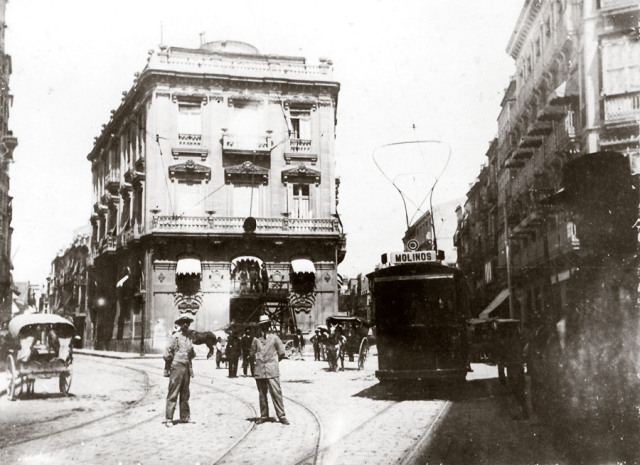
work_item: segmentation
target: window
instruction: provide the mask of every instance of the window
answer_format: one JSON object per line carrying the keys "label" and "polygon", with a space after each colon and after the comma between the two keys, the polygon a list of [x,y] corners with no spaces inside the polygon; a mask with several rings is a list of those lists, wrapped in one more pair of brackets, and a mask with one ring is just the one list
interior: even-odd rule
{"label": "window", "polygon": [[291,119],[290,117],[291,125],[290,131],[291,131],[291,139],[303,139],[307,140],[311,139],[311,135],[310,116],[309,111],[299,110],[295,110],[290,110]]}
{"label": "window", "polygon": [[188,103],[179,103],[178,108],[178,134],[186,134],[201,135],[202,131],[201,112],[201,105],[194,103]]}
{"label": "window", "polygon": [[289,185],[290,193],[290,216],[293,218],[311,218],[312,216],[310,206],[310,184],[295,184]]}
{"label": "window", "polygon": [[613,94],[640,90],[640,41],[631,40],[628,36],[608,41],[602,43],[603,90],[605,94]]}
{"label": "window", "polygon": [[257,217],[261,216],[262,212],[261,205],[262,204],[261,200],[262,194],[260,186],[251,184],[234,184],[232,192],[233,201],[232,209],[232,213],[234,217],[246,218],[250,216]]}
{"label": "window", "polygon": [[174,205],[174,213],[179,216],[204,216],[204,204],[202,184],[198,182],[194,183],[188,182],[181,182],[179,181],[174,183],[174,197],[173,201]]}

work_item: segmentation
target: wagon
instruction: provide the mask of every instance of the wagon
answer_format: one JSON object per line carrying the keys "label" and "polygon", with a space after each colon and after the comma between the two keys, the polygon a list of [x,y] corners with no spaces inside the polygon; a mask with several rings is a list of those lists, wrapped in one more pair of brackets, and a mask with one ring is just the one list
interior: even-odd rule
{"label": "wagon", "polygon": [[[330,316],[326,319],[327,327],[330,328],[341,325],[346,339],[345,353],[348,357],[349,361],[354,361],[354,356],[357,352],[358,356],[357,365],[359,370],[363,369],[369,352],[370,345],[374,342],[372,334],[372,324],[368,321],[358,317],[348,316]],[[334,331],[328,330],[332,333]]]}
{"label": "wagon", "polygon": [[7,397],[11,400],[17,399],[23,391],[28,394],[33,394],[35,379],[59,378],[59,389],[62,394],[69,395],[72,376],[72,345],[75,329],[74,325],[68,320],[58,315],[37,313],[19,315],[13,318],[9,323],[9,334],[10,338],[7,359]]}

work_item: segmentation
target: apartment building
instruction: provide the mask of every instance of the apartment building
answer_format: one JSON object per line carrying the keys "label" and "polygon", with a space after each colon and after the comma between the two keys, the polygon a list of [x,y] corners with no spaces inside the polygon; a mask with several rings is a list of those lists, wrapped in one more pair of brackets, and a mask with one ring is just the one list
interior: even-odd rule
{"label": "apartment building", "polygon": [[105,125],[88,157],[92,164],[94,204],[89,306],[96,315],[95,342],[96,348],[149,351],[161,350],[178,314],[187,312],[195,318],[194,329],[211,331],[258,320],[260,314],[268,314],[282,326],[310,330],[338,309],[337,266],[345,255],[345,236],[336,212],[335,133],[339,85],[332,77],[332,61],[325,59],[310,64],[305,58],[262,54],[250,44],[231,41],[203,42],[199,48],[161,47],[149,55],[148,62]]}

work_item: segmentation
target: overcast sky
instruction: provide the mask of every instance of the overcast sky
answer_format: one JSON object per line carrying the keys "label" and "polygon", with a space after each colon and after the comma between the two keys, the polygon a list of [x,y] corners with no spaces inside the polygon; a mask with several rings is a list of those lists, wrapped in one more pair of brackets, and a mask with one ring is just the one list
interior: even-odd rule
{"label": "overcast sky", "polygon": [[[90,163],[85,159],[95,138],[121,100],[122,91],[130,89],[135,72],[144,68],[148,50],[160,44],[162,29],[164,44],[197,48],[203,31],[207,41],[227,39],[253,43],[262,53],[331,58],[334,63],[334,78],[341,83],[336,144],[338,174],[341,178],[339,210],[348,236],[348,251],[339,271],[350,276],[372,270],[383,252],[403,249],[401,241],[406,225],[401,198],[372,162],[372,151],[385,144],[416,139],[444,140],[451,148],[451,160],[434,193],[434,204],[464,197],[483,163],[490,139],[495,136],[500,101],[514,67],[505,50],[523,2],[519,0],[413,0],[323,1],[117,0],[11,0],[8,5],[6,50],[13,58],[13,72],[10,83],[14,101],[9,124],[19,141],[11,171],[11,193],[13,197],[13,256],[15,280],[42,284],[58,251],[70,245],[74,230],[88,223],[92,202]],[[422,145],[419,154],[441,168],[445,152],[434,145]],[[415,150],[406,147],[406,156],[416,156]]]}

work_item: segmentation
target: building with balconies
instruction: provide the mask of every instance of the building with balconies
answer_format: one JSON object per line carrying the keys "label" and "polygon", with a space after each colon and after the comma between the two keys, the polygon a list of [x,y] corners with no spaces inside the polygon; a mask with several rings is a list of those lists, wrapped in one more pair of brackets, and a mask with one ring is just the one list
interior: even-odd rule
{"label": "building with balconies", "polygon": [[[61,315],[72,321],[76,329],[76,334],[81,337],[82,344],[93,343],[92,318],[89,312],[88,297],[88,271],[90,260],[90,246],[92,227],[88,224],[74,231],[73,242],[67,247],[61,250],[51,263],[50,273],[47,282],[46,296],[47,308],[42,307],[42,311]],[[94,313],[93,320],[97,319]]]}
{"label": "building with balconies", "polygon": [[[488,232],[482,244],[474,238],[478,213],[468,206],[460,213],[458,254],[460,265],[474,276],[489,260],[483,254],[485,241],[495,241],[495,250],[491,255],[493,284],[477,279],[476,291],[483,296],[484,315],[515,317],[528,324],[547,317],[557,320],[567,305],[567,284],[579,265],[599,251],[580,242],[575,211],[554,200],[554,194],[563,190],[570,164],[583,157],[607,159],[610,152],[621,154],[628,159],[633,174],[639,174],[640,142],[638,135],[640,115],[640,46],[639,35],[640,5],[634,0],[542,1],[526,0],[506,50],[516,64],[516,72],[505,91],[498,120],[498,136],[495,144],[495,196],[479,203],[495,213],[494,234]],[[468,193],[468,205],[478,203],[481,186],[476,183]],[[609,173],[604,169],[598,176],[606,177]]]}
{"label": "building with balconies", "polygon": [[335,131],[339,84],[332,79],[332,62],[323,58],[315,65],[303,58],[260,54],[255,47],[241,42],[223,41],[206,43],[195,49],[163,46],[149,54],[148,61],[98,137],[88,157],[92,165],[94,196],[90,304],[97,317],[96,348],[150,351],[162,349],[178,314],[188,312],[195,318],[194,329],[211,331],[258,320],[260,313],[272,316],[283,327],[314,328],[338,309],[337,266],[345,254],[345,236],[336,210]]}
{"label": "building with balconies", "polygon": [[8,0],[0,0],[0,322],[7,321],[11,318],[11,311],[13,299],[13,294],[11,252],[12,234],[13,230],[11,226],[12,216],[12,198],[9,193],[10,189],[10,179],[9,168],[13,160],[13,154],[17,144],[17,139],[9,128],[9,111],[14,97],[9,92],[9,79],[12,72],[11,56],[5,53],[6,6]]}

